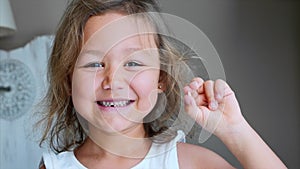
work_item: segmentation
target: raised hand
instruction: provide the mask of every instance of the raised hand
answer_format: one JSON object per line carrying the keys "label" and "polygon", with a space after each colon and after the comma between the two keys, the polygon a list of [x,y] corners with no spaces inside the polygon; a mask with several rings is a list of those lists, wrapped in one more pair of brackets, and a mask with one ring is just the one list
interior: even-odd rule
{"label": "raised hand", "polygon": [[230,133],[237,129],[239,125],[245,121],[241,113],[239,105],[234,93],[229,86],[225,81],[219,79],[215,81],[208,80],[204,82],[201,78],[194,78],[191,83],[184,87],[185,98],[185,110],[191,117],[195,119],[197,123],[201,125],[202,127],[220,137],[224,134]]}
{"label": "raised hand", "polygon": [[226,82],[222,80],[211,81],[211,80],[205,82],[200,78],[194,78],[191,83],[184,87],[184,94],[185,108],[186,112],[200,124],[204,128],[219,137],[228,148],[238,159],[244,168],[287,168],[276,155],[260,137],[255,131],[247,122],[242,115],[239,105],[234,93]]}

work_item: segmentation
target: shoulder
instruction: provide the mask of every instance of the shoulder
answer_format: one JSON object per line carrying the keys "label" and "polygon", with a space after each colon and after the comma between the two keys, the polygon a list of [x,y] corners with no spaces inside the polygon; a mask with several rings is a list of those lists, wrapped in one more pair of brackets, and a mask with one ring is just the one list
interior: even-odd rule
{"label": "shoulder", "polygon": [[47,152],[43,153],[42,160],[42,162],[40,166],[40,169],[45,169],[43,168],[52,169],[57,168],[72,169],[74,168],[87,169],[77,161],[74,155],[73,151],[66,151],[64,152],[63,152],[56,154],[52,152]]}
{"label": "shoulder", "polygon": [[63,161],[67,159],[70,159],[72,156],[73,152],[65,151],[66,152],[62,152],[57,154],[53,152],[44,152],[42,156],[44,162],[51,161],[51,162],[55,161],[53,162]]}
{"label": "shoulder", "polygon": [[233,168],[232,166],[219,155],[212,151],[206,148],[196,145],[185,143],[178,143],[177,146],[178,157],[180,168],[187,168],[191,169],[196,168]]}
{"label": "shoulder", "polygon": [[39,169],[46,169],[44,165],[44,164],[40,166]]}

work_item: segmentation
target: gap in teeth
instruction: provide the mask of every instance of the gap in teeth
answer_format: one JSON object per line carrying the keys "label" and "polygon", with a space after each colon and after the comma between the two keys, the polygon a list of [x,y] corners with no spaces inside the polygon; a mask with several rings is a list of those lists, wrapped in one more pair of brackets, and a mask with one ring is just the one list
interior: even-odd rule
{"label": "gap in teeth", "polygon": [[121,101],[113,102],[112,102],[103,101],[99,103],[102,103],[103,106],[108,107],[118,107],[127,106],[125,105],[129,104],[130,101]]}

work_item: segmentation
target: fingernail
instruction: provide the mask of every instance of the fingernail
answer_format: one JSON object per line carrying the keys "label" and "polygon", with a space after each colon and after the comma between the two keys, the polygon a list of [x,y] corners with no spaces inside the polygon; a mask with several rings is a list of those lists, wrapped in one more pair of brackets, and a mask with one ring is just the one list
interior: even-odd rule
{"label": "fingernail", "polygon": [[196,81],[194,81],[190,84],[196,88],[200,87],[199,86],[199,83]]}
{"label": "fingernail", "polygon": [[209,106],[210,106],[210,108],[214,110],[218,108],[218,103],[216,101],[212,101]]}
{"label": "fingernail", "polygon": [[217,94],[216,97],[216,99],[222,99],[221,95],[219,94]]}

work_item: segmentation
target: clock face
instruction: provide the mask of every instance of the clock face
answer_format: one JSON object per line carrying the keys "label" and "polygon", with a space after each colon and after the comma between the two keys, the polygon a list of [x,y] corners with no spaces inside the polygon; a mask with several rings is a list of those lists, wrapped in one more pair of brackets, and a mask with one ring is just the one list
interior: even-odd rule
{"label": "clock face", "polygon": [[20,61],[13,59],[4,59],[0,61],[0,118],[6,120],[14,120],[20,117],[26,113],[33,105],[36,93],[35,78],[28,66]]}

